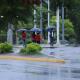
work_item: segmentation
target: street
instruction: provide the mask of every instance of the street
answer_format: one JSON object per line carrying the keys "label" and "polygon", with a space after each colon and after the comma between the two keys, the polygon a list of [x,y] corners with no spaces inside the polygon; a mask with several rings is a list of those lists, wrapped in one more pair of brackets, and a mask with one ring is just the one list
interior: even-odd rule
{"label": "street", "polygon": [[49,80],[55,80],[53,79],[60,80],[80,80],[80,66],[79,68],[80,64],[79,66],[80,63],[71,63],[73,64],[65,63],[66,64],[58,63],[42,62],[36,62],[28,61],[24,61],[8,60],[0,60],[0,79],[3,80],[46,80],[44,79]]}
{"label": "street", "polygon": [[[14,60],[10,59],[12,60],[4,59],[5,60],[0,59],[0,79],[3,80],[55,80],[53,79],[60,80],[80,80],[80,47],[63,47],[59,48],[43,48],[42,53],[46,55],[46,57],[56,59],[64,59],[65,61],[65,63],[58,63],[46,62],[48,61],[44,62],[40,62],[23,60],[24,61],[20,60]],[[19,53],[13,53],[17,55]]]}
{"label": "street", "polygon": [[[48,56],[60,59],[69,59],[67,60],[71,59],[69,60],[74,59],[80,59],[80,47],[66,46],[65,47],[53,48],[44,48],[42,51],[42,53]],[[52,53],[52,54],[51,55],[51,53]]]}

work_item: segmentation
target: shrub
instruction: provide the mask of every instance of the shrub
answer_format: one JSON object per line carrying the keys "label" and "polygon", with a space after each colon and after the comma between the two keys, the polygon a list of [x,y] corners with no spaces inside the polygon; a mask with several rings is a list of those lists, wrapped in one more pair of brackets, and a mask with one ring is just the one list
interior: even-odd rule
{"label": "shrub", "polygon": [[22,48],[20,52],[21,54],[26,55],[27,53],[27,49],[26,48]]}
{"label": "shrub", "polygon": [[0,43],[0,53],[7,53],[12,52],[12,47],[13,49],[12,45],[6,42],[4,43]]}
{"label": "shrub", "polygon": [[40,45],[36,43],[29,43],[31,44],[27,44],[27,47],[20,50],[22,51],[20,51],[22,54],[29,55],[39,54],[42,49]]}
{"label": "shrub", "polygon": [[26,42],[28,44],[32,43],[32,40],[31,39],[27,39]]}

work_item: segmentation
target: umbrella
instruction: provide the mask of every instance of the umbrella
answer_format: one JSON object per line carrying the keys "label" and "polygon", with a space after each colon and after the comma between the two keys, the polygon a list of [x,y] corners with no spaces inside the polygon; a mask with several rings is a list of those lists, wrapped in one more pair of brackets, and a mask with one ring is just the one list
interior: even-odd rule
{"label": "umbrella", "polygon": [[43,31],[39,28],[33,28],[29,31],[34,32],[40,32]]}
{"label": "umbrella", "polygon": [[47,27],[47,31],[51,32],[49,31],[55,31],[55,28],[53,27]]}
{"label": "umbrella", "polygon": [[27,29],[18,29],[17,32],[23,32],[23,31],[27,32]]}

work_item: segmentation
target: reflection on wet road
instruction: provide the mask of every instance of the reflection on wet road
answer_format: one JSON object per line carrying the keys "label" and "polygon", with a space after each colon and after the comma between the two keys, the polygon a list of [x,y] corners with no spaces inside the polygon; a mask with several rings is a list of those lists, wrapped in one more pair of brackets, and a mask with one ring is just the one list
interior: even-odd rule
{"label": "reflection on wet road", "polygon": [[37,62],[23,61],[8,60],[0,60],[0,80],[55,80],[53,79],[58,80],[80,80],[80,70],[79,66],[72,66],[68,64],[53,63],[45,62]]}

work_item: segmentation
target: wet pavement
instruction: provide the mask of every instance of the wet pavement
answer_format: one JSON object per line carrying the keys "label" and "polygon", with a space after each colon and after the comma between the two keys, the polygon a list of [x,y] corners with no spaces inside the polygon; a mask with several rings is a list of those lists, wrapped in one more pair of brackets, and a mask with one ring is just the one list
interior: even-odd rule
{"label": "wet pavement", "polygon": [[[64,59],[67,62],[63,64],[62,63],[58,63],[44,62],[40,62],[24,61],[8,60],[0,60],[0,80],[80,80],[80,47],[71,47],[67,46],[69,47],[53,48],[45,48],[42,50],[43,54],[47,55],[47,57],[52,58]],[[13,53],[16,55],[17,55],[17,52]]]}
{"label": "wet pavement", "polygon": [[65,59],[71,59],[69,60],[74,59],[80,59],[80,47],[76,47],[66,46],[67,47],[54,48],[44,48],[42,51],[42,53],[46,55],[54,58]]}
{"label": "wet pavement", "polygon": [[70,63],[60,64],[62,63],[58,63],[42,62],[38,62],[24,61],[8,60],[0,60],[0,79],[3,80],[55,80],[53,79],[60,80],[80,80],[80,67],[79,63],[73,63],[75,62],[68,64]]}
{"label": "wet pavement", "polygon": [[[49,80],[49,73],[50,75],[49,71],[49,67],[48,63],[43,63],[45,62],[41,63],[41,62],[36,63],[36,62],[22,61],[8,60],[0,60],[0,79],[3,80],[46,80],[44,79]],[[52,72],[51,74],[53,74]]]}

